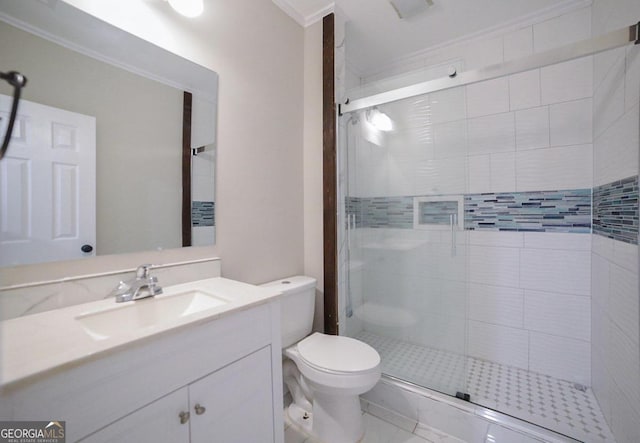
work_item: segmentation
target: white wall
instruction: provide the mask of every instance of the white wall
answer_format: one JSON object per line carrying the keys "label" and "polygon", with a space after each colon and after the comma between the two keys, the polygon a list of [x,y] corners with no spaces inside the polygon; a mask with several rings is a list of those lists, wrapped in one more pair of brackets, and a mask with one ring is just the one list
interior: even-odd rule
{"label": "white wall", "polygon": [[[213,248],[143,253],[144,260],[152,263],[171,261],[176,257],[219,256],[223,258],[223,276],[252,283],[259,283],[304,271],[303,149],[304,81],[304,30],[272,3],[259,0],[206,0],[205,13],[200,19],[191,20],[175,15],[166,2],[151,2],[124,0],[97,2],[90,0],[68,0],[67,2],[169,50],[216,71],[219,75],[217,186],[216,204],[217,244]],[[119,267],[132,260],[122,256],[115,259],[69,263],[47,267],[44,272],[52,276],[83,274],[94,268]],[[22,281],[32,279],[41,270],[29,268],[22,273]],[[13,282],[17,277],[6,276]]]}
{"label": "white wall", "polygon": [[[619,443],[640,442],[640,319],[638,246],[593,234],[592,257],[592,383],[594,392],[606,419]],[[636,45],[599,54],[594,59],[594,183],[598,186],[638,174],[640,145],[639,129],[640,83],[640,47]],[[632,0],[609,1],[595,0],[593,6],[593,35],[599,35],[634,23],[640,15],[640,3]]]}
{"label": "white wall", "polygon": [[317,280],[316,287],[316,304],[314,324],[314,330],[324,330],[324,297],[323,236],[323,171],[322,164],[323,160],[322,75],[322,20],[305,28],[304,43],[304,150],[303,160],[304,180],[304,274],[313,277]]}

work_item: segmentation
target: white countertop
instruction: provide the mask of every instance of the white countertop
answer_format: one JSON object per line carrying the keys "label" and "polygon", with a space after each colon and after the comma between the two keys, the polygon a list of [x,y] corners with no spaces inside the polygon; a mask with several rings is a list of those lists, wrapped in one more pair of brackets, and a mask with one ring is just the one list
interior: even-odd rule
{"label": "white countertop", "polygon": [[[98,340],[91,337],[76,318],[81,315],[113,308],[116,304],[113,298],[17,318],[0,322],[0,338],[2,342],[0,361],[0,388],[5,388],[36,376],[42,376],[50,372],[82,363],[86,361],[126,347],[145,339],[151,339],[156,335],[211,321],[227,315],[271,301],[282,294],[278,291],[218,277],[163,288],[165,292],[155,298],[167,297],[187,291],[198,290],[229,300],[226,304],[198,312],[158,325],[154,325],[131,331],[123,328],[123,332],[109,338]],[[145,303],[146,299],[116,305],[135,303]]]}

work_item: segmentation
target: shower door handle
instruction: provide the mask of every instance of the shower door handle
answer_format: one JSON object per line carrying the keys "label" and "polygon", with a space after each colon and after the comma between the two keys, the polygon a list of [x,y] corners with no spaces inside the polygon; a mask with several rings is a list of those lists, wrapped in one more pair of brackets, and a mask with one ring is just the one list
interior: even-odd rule
{"label": "shower door handle", "polygon": [[455,214],[450,214],[451,239],[451,257],[455,257],[457,252],[456,249],[456,233],[457,219],[457,215]]}

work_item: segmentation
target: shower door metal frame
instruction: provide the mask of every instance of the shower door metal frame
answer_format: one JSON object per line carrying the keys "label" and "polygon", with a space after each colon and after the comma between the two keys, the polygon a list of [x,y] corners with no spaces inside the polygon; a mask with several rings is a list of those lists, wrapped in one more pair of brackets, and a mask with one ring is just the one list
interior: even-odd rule
{"label": "shower door metal frame", "polygon": [[339,105],[339,115],[357,111],[412,97],[475,83],[552,65],[591,55],[630,44],[640,44],[640,21],[636,24],[600,36],[515,60],[488,66],[480,69],[459,73],[454,73],[447,77],[431,80],[353,100]]}

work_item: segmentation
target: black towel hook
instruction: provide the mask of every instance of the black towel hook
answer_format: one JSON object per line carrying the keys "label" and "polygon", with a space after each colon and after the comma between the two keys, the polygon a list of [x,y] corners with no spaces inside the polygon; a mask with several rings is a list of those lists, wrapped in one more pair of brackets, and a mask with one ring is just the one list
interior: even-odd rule
{"label": "black towel hook", "polygon": [[10,141],[11,139],[21,93],[21,89],[26,85],[27,81],[26,77],[18,72],[14,71],[12,71],[5,73],[0,71],[0,79],[6,80],[14,88],[13,99],[9,120],[2,144],[0,148],[0,160],[4,157]]}

